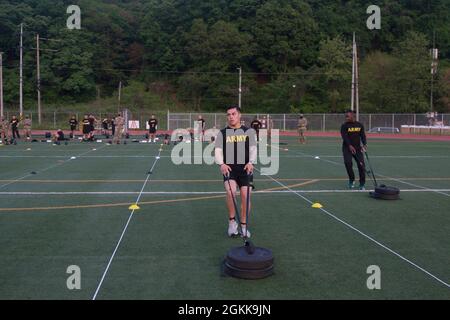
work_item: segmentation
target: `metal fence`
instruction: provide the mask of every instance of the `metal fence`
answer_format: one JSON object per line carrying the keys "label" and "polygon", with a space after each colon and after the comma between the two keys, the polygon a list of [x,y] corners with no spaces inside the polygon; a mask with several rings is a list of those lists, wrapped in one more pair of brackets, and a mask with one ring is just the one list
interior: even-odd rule
{"label": "metal fence", "polygon": [[[158,130],[168,130],[194,128],[194,123],[201,114],[205,122],[205,128],[221,128],[226,126],[226,117],[225,113],[173,113],[169,111],[161,112],[138,112],[129,114],[129,120],[139,121],[139,129],[145,129],[147,121],[153,113],[159,122]],[[368,130],[379,127],[396,129],[400,130],[402,125],[409,125],[424,126],[429,125],[429,119],[426,114],[360,114],[360,121],[365,127]],[[75,115],[78,121],[82,120],[84,113],[55,111],[53,112],[43,112],[39,126],[37,112],[29,112],[25,111],[23,115],[27,115],[32,119],[33,125],[33,129],[65,129],[69,128],[69,120],[72,115]],[[344,121],[344,114],[303,114],[308,122],[308,131],[339,131],[341,125]],[[299,114],[243,114],[242,119],[248,127],[256,115],[260,119],[266,118],[271,123],[273,128],[285,131],[296,130],[298,124]],[[102,119],[114,117],[116,113],[111,113],[91,112],[98,121],[98,127]],[[446,126],[450,126],[450,114],[440,114],[434,119]],[[18,114],[10,111],[5,111],[4,115],[9,119],[13,116]]]}
{"label": "metal fence", "polygon": [[[369,130],[377,127],[397,129],[400,131],[402,125],[406,125],[425,126],[429,125],[429,119],[426,114],[360,114],[359,121]],[[192,128],[195,120],[201,115],[205,121],[206,128],[221,128],[226,126],[226,115],[222,113],[168,113],[167,116],[168,129],[185,128]],[[298,124],[299,114],[243,114],[242,119],[248,127],[255,117],[261,120],[265,117],[270,123],[273,128],[285,131],[297,130]],[[308,131],[339,131],[342,123],[344,122],[344,114],[302,114],[308,120]],[[434,120],[446,126],[450,126],[450,114],[441,114]]]}

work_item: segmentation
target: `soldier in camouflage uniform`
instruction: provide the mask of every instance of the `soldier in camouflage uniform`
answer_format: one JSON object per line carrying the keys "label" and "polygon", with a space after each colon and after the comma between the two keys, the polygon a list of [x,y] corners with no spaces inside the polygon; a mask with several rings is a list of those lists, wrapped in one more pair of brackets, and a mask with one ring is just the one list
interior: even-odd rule
{"label": "soldier in camouflage uniform", "polygon": [[29,140],[31,139],[31,134],[32,120],[28,117],[30,116],[26,115],[24,120],[23,122],[23,126],[25,131],[26,139]]}
{"label": "soldier in camouflage uniform", "polygon": [[120,144],[120,140],[121,140],[123,132],[124,132],[124,127],[125,121],[121,114],[119,113],[115,118],[115,131],[114,135],[113,142],[114,143]]}
{"label": "soldier in camouflage uniform", "polygon": [[4,144],[8,144],[9,136],[9,121],[5,118],[7,117],[1,117],[0,122],[0,138],[2,143]]}

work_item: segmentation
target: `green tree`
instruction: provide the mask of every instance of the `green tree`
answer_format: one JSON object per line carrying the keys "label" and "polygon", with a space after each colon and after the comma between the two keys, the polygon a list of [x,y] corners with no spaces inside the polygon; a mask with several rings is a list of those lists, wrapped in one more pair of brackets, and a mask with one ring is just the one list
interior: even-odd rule
{"label": "green tree", "polygon": [[436,84],[436,100],[435,107],[438,112],[444,113],[450,113],[450,66],[439,71],[438,76]]}
{"label": "green tree", "polygon": [[399,112],[397,108],[397,83],[398,79],[396,77],[397,59],[391,55],[377,51],[368,55],[363,62],[360,68],[360,81],[359,85],[360,103],[360,110],[363,112]]}
{"label": "green tree", "polygon": [[282,1],[268,0],[262,7],[257,10],[253,28],[251,30],[257,46],[257,50],[254,59],[257,68],[264,72],[286,72],[289,68],[298,66],[307,67],[311,65],[315,55],[314,52],[317,46],[316,36],[318,29],[313,17],[312,12],[308,4],[300,0]]}
{"label": "green tree", "polygon": [[348,107],[351,86],[352,52],[351,46],[345,43],[343,39],[339,36],[334,38],[321,41],[318,59],[319,65],[319,69],[322,74],[321,79],[327,91],[328,101],[331,112],[341,111]]}
{"label": "green tree", "polygon": [[86,101],[95,96],[95,77],[93,67],[93,48],[89,41],[91,35],[86,31],[79,31],[63,29],[54,36],[62,40],[62,42],[57,42],[52,45],[52,50],[57,50],[57,52],[43,52],[41,62],[41,86],[45,100],[62,99],[69,101]]}
{"label": "green tree", "polygon": [[429,108],[428,96],[430,88],[430,61],[429,44],[425,35],[415,32],[408,32],[405,39],[398,44],[394,51],[394,55],[397,59],[397,67],[395,72],[396,82],[398,110],[401,112],[426,112]]}
{"label": "green tree", "polygon": [[251,40],[251,36],[245,33],[240,32],[234,24],[223,21],[218,21],[210,27],[201,19],[198,19],[193,22],[190,32],[184,35],[189,62],[192,67],[187,74],[183,75],[179,80],[179,97],[182,99],[191,99],[196,109],[201,107],[209,109],[229,103],[235,99],[237,90],[237,67],[246,67],[246,62],[252,54]]}

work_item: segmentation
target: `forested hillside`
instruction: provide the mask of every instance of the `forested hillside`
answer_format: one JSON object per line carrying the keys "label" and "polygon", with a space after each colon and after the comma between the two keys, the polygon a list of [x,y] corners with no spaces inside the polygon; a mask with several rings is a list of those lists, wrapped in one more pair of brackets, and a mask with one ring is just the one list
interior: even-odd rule
{"label": "forested hillside", "polygon": [[[351,82],[351,35],[356,31],[359,52],[361,109],[365,112],[426,112],[430,107],[430,51],[435,33],[436,46],[439,50],[439,66],[434,85],[435,109],[441,112],[450,112],[450,0],[392,0],[368,1],[286,0],[81,0],[0,0],[0,51],[4,52],[3,59],[4,99],[6,108],[17,108],[19,101],[19,45],[20,23],[24,23],[24,91],[26,108],[31,109],[36,105],[36,33],[42,38],[40,59],[42,99],[46,108],[115,97],[121,80],[125,90],[134,90],[131,108],[164,109],[166,105],[148,100],[147,95],[161,97],[182,109],[212,111],[221,110],[224,105],[237,102],[238,66],[243,70],[243,106],[250,111],[283,112],[338,112],[349,107]],[[81,10],[81,30],[69,30],[66,26],[67,6],[77,4]],[[371,3],[381,7],[381,30],[368,30],[366,9]]]}

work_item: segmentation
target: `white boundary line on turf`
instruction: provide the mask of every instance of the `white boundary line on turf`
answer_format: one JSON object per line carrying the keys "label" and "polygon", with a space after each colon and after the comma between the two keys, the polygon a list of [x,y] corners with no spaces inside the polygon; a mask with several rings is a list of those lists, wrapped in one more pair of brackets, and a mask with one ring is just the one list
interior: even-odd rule
{"label": "white boundary line on turf", "polygon": [[[371,156],[371,158],[381,158],[404,159],[446,159],[450,158],[450,156]],[[78,156],[85,158],[152,158],[155,156],[145,155],[100,155],[96,156]],[[0,155],[0,158],[67,158],[63,155],[56,155],[52,156],[46,155]],[[312,157],[308,154],[298,155],[285,155],[283,154],[279,156],[282,158],[307,158]],[[340,158],[343,156],[325,155],[319,155],[320,158]],[[191,158],[201,158],[204,156],[199,156],[191,155]],[[166,155],[162,155],[161,158],[169,158],[172,156]]]}
{"label": "white boundary line on turf", "polygon": [[[378,173],[375,175],[377,175],[386,179],[392,180],[408,185],[425,190],[439,194],[449,197],[450,197],[450,194],[445,193],[439,190],[435,191],[437,189],[433,189],[422,186],[415,184],[410,183],[399,179],[387,176]],[[319,160],[324,161],[334,165],[343,166],[343,164],[330,160],[320,158],[316,160]],[[302,154],[309,157],[314,158],[314,156],[301,152],[300,153]]]}
{"label": "white boundary line on turf", "polygon": [[[404,257],[398,253],[360,230],[343,220],[339,218],[327,210],[323,208],[319,208],[319,210],[351,229],[355,231],[367,239],[373,242],[379,246],[385,249],[396,256],[413,266],[439,282],[445,286],[450,289],[450,284],[447,283],[420,266],[408,259]],[[270,176],[267,176],[275,182],[281,186],[284,187],[301,198],[307,202],[312,205],[313,202],[298,192],[292,189],[280,182]],[[260,171],[256,167],[255,170]]]}
{"label": "white boundary line on turf", "polygon": [[[99,155],[97,156],[79,156],[77,157],[88,158],[153,158],[156,156],[148,155]],[[64,155],[57,155],[53,156],[43,155],[33,155],[35,156],[29,155],[23,155],[13,156],[1,155],[0,158],[65,158],[68,156]],[[172,156],[161,156],[161,158],[169,158]]]}
{"label": "white boundary line on turf", "polygon": [[[143,195],[214,195],[225,194],[225,191],[150,191],[146,192],[124,191],[117,191],[79,192],[75,191],[61,192],[22,192],[0,192],[0,196],[6,195],[10,196],[19,195],[40,195],[44,196],[51,195],[134,195],[138,194]],[[368,193],[368,190],[347,190],[342,189],[306,190],[290,189],[296,192],[304,194],[327,193]],[[401,189],[400,192],[450,192],[450,189]],[[293,191],[285,190],[269,190],[263,191],[255,191],[251,193],[256,194],[290,193]]]}
{"label": "white boundary line on turf", "polygon": [[[416,156],[371,156],[371,158],[376,158],[403,159],[446,159],[450,158],[450,156],[422,156],[418,155]],[[282,157],[291,158],[297,158],[310,157],[307,155],[285,155]],[[326,155],[319,155],[320,158],[342,158],[342,156]]]}
{"label": "white boundary line on turf", "polygon": [[[36,171],[37,173],[41,173],[49,170],[55,167],[60,166],[72,160],[73,159],[66,159],[70,156],[65,156],[60,158],[66,158],[63,162],[54,164],[41,170]],[[29,173],[19,178],[13,179],[14,180],[0,186],[0,190],[1,189],[7,186],[27,178],[27,177],[34,176],[33,174]],[[82,157],[87,154],[95,150],[92,149],[89,150],[80,154],[74,157]],[[107,145],[100,147],[96,150],[99,150],[105,147]]]}
{"label": "white boundary line on turf", "polygon": [[[113,252],[105,269],[103,273],[100,281],[92,298],[92,300],[96,300],[97,295],[100,290],[108,271],[117,251],[127,230],[129,224],[134,214],[135,210],[136,209],[132,209],[132,210],[125,225],[120,237]],[[150,175],[159,159],[160,159],[160,154],[162,150],[162,146],[159,150],[159,154],[155,158],[155,160],[150,170],[151,171],[147,173],[147,176],[139,194],[135,202],[136,206],[138,204],[141,197],[143,193],[143,191],[150,177]]]}
{"label": "white boundary line on turf", "polygon": [[15,183],[22,180],[27,178],[27,177],[31,176],[30,172],[29,174],[27,174],[19,178],[14,179],[14,180],[0,186],[0,190],[1,189],[7,186]]}
{"label": "white boundary line on turf", "polygon": [[449,197],[450,197],[450,194],[444,193],[444,191],[448,192],[450,190],[437,190],[433,191],[433,189],[432,189],[418,185],[411,183],[398,179],[386,176],[379,174],[378,175],[384,178],[391,179],[398,182],[408,185],[418,188],[422,188],[424,190],[432,191],[439,194]]}

